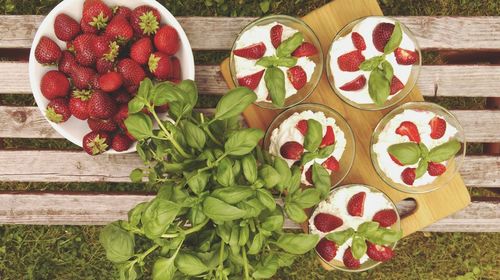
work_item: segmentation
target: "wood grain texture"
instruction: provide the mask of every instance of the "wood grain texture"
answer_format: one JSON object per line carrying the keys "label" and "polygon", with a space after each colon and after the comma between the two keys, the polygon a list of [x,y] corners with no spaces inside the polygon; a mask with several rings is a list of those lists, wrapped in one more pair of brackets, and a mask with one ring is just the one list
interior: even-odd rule
{"label": "wood grain texture", "polygon": [[[500,40],[500,17],[438,17],[417,16],[413,17],[394,17],[407,25],[416,35],[422,49],[481,49],[486,50],[499,49],[498,41]],[[234,40],[243,27],[256,18],[238,17],[234,18],[224,17],[178,17],[177,19],[183,27],[194,50],[227,50],[231,48]],[[11,16],[1,15],[0,20],[0,48],[30,48],[37,28],[43,19],[43,16],[23,15],[15,15]],[[212,34],[208,38],[206,34]]]}

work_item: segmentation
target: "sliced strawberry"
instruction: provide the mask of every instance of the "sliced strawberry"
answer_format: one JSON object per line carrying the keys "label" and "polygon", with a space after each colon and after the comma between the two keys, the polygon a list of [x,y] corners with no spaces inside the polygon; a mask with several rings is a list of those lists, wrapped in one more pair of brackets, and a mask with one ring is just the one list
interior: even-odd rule
{"label": "sliced strawberry", "polygon": [[305,173],[306,180],[309,184],[313,184],[312,175],[312,164]]}
{"label": "sliced strawberry", "polygon": [[436,116],[429,122],[429,124],[431,128],[431,133],[430,135],[432,139],[439,139],[445,135],[447,124],[445,120]]}
{"label": "sliced strawberry", "polygon": [[327,126],[326,133],[322,140],[321,145],[320,143],[320,148],[323,148],[327,146],[333,145],[335,142],[335,135],[332,126]]}
{"label": "sliced strawberry", "polygon": [[347,205],[347,209],[348,213],[352,216],[356,216],[360,217],[363,216],[364,208],[364,204],[366,196],[366,192],[359,192],[351,197]]}
{"label": "sliced strawberry", "polygon": [[318,244],[316,246],[316,250],[321,257],[326,261],[329,262],[335,258],[337,251],[338,247],[337,246],[334,242],[325,238],[321,240],[320,240]]}
{"label": "sliced strawberry", "polygon": [[307,120],[301,120],[297,123],[296,127],[300,132],[301,134],[305,136],[308,130],[308,124]]}
{"label": "sliced strawberry", "polygon": [[359,75],[358,77],[351,81],[347,83],[340,87],[341,90],[348,91],[356,91],[362,89],[366,84],[366,79],[364,75]]}
{"label": "sliced strawberry", "polygon": [[340,218],[331,214],[325,213],[318,213],[314,218],[314,224],[317,229],[322,232],[329,232],[334,230],[338,228],[343,225],[343,220]]}
{"label": "sliced strawberry", "polygon": [[307,42],[303,42],[292,54],[292,56],[297,57],[308,57],[316,55],[318,52],[318,51],[315,46],[311,43]]}
{"label": "sliced strawberry", "polygon": [[337,159],[333,156],[332,156],[327,159],[327,160],[322,163],[322,166],[331,171],[334,172],[338,171],[340,169],[340,165]]}
{"label": "sliced strawberry", "polygon": [[359,49],[339,56],[337,61],[339,65],[339,68],[343,71],[354,72],[359,70],[359,67],[362,62],[365,61],[365,58]]}
{"label": "sliced strawberry", "polygon": [[238,78],[238,85],[246,87],[252,90],[255,90],[258,86],[264,74],[265,70],[262,70],[258,72],[244,77]]}
{"label": "sliced strawberry", "polygon": [[397,164],[401,166],[404,166],[404,164],[403,164],[395,157],[389,153],[390,158]]}
{"label": "sliced strawberry", "polygon": [[381,227],[388,227],[396,223],[397,219],[397,213],[392,209],[384,209],[379,211],[373,216],[372,220],[376,222],[378,222]]}
{"label": "sliced strawberry", "polygon": [[397,93],[405,87],[405,85],[395,76],[393,76],[390,87],[390,95],[393,95]]}
{"label": "sliced strawberry", "polygon": [[280,149],[280,153],[283,158],[293,160],[299,160],[304,152],[304,148],[300,143],[293,141],[289,142],[286,142]]}
{"label": "sliced strawberry", "polygon": [[414,168],[407,168],[405,169],[404,169],[401,175],[401,177],[404,183],[408,185],[413,185],[414,182],[416,178],[416,169]]}
{"label": "sliced strawberry", "polygon": [[343,258],[343,262],[346,267],[351,269],[355,269],[360,267],[360,261],[354,258],[353,254],[352,256],[352,251],[350,246],[344,253]]}
{"label": "sliced strawberry", "polygon": [[429,162],[427,170],[430,176],[439,176],[446,172],[446,166],[440,163]]}
{"label": "sliced strawberry", "polygon": [[278,48],[282,41],[283,26],[279,24],[278,24],[274,26],[273,26],[270,31],[270,36],[272,44],[275,47],[273,48]]}
{"label": "sliced strawberry", "polygon": [[418,143],[421,141],[419,132],[417,127],[413,122],[407,121],[403,121],[400,125],[396,130],[396,134],[403,136],[407,136],[411,142],[412,141]]}
{"label": "sliced strawberry", "polygon": [[401,65],[411,65],[417,62],[419,58],[419,57],[418,53],[410,50],[406,50],[401,48],[397,48],[395,51],[395,55],[397,63]]}
{"label": "sliced strawberry", "polygon": [[386,261],[392,258],[394,254],[391,248],[385,246],[374,244],[368,241],[367,242],[367,254],[372,260],[382,262]]}
{"label": "sliced strawberry", "polygon": [[302,89],[306,84],[307,82],[307,75],[303,68],[300,66],[296,66],[289,68],[287,72],[287,76],[289,80],[292,84],[295,89],[298,90]]}
{"label": "sliced strawberry", "polygon": [[392,35],[395,25],[391,23],[390,23],[382,22],[384,23],[379,23],[374,29],[372,33],[373,44],[378,51],[383,52],[386,45]]}
{"label": "sliced strawberry", "polygon": [[261,43],[254,44],[247,47],[235,50],[234,51],[234,55],[249,59],[257,59],[262,58],[266,51],[266,47],[264,43],[260,42]]}
{"label": "sliced strawberry", "polygon": [[357,32],[352,32],[351,37],[353,44],[354,45],[356,49],[361,50],[366,50],[366,44],[364,38]]}

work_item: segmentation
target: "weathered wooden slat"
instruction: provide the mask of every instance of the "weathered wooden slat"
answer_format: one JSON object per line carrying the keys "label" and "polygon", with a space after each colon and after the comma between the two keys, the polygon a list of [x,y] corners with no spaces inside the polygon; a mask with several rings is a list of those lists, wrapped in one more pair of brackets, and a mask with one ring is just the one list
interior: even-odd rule
{"label": "weathered wooden slat", "polygon": [[[30,224],[53,225],[100,225],[121,219],[126,219],[128,211],[141,202],[148,201],[153,197],[149,195],[115,194],[81,194],[75,193],[71,194],[43,193],[5,193],[0,195],[0,224]],[[491,202],[474,202],[467,208],[428,227],[423,231],[443,231],[452,232],[456,231],[469,232],[500,232],[500,209],[498,201]],[[412,207],[412,202],[403,201],[397,204],[401,214]],[[288,219],[285,223],[285,228],[297,229],[298,225]]]}
{"label": "weathered wooden slat", "polygon": [[[500,17],[437,17],[418,16],[414,17],[395,17],[405,24],[417,35],[421,48],[426,49],[498,49],[498,40],[500,40]],[[185,30],[193,48],[197,50],[225,50],[230,49],[235,38],[242,28],[254,19],[246,17],[229,18],[225,17],[178,17],[179,21]],[[43,20],[43,16],[22,15],[8,16],[0,16],[0,48],[30,48],[36,29]]]}

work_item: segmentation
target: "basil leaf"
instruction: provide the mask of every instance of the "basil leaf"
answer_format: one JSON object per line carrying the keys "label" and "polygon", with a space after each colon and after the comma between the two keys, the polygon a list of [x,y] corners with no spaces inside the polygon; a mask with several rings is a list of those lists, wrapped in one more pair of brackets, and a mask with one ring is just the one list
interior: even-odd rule
{"label": "basil leaf", "polygon": [[176,217],[180,210],[180,206],[174,202],[162,199],[156,198],[151,201],[144,211],[141,220],[143,227],[144,232],[147,237],[151,239],[155,239],[159,237],[164,234]]}
{"label": "basil leaf", "polygon": [[273,255],[269,255],[261,262],[259,262],[255,268],[255,270],[251,276],[255,279],[266,279],[270,278],[274,275],[275,275],[278,269],[279,268],[277,259]]}
{"label": "basil leaf", "polygon": [[151,79],[147,78],[140,82],[139,88],[136,96],[141,99],[146,100],[150,99],[149,98],[149,95],[152,90],[153,86]]}
{"label": "basil leaf", "polygon": [[209,172],[205,171],[202,172],[194,171],[188,174],[187,172],[185,176],[183,176],[187,179],[187,183],[189,187],[195,194],[199,194],[203,192],[206,186],[207,185],[211,175]]}
{"label": "basil leaf", "polygon": [[270,56],[268,57],[264,57],[258,60],[256,64],[267,68],[272,67],[280,67],[278,66],[287,67],[292,67],[296,65],[297,63],[297,58],[293,57],[282,57]]}
{"label": "basil leaf", "polygon": [[292,176],[289,182],[288,189],[288,193],[289,195],[293,195],[300,187],[301,181],[302,172],[301,171],[298,167],[294,167],[292,170]]}
{"label": "basil leaf", "polygon": [[264,205],[256,198],[254,198],[249,200],[238,203],[238,207],[247,212],[244,217],[245,218],[254,218],[259,216],[264,209],[266,209]]}
{"label": "basil leaf", "polygon": [[262,66],[267,68],[269,67],[276,66],[276,63],[278,59],[278,57],[274,56],[269,56],[267,57],[263,57],[259,59],[256,63],[256,65]]}
{"label": "basil leaf", "polygon": [[301,32],[296,32],[296,33],[286,40],[281,43],[277,49],[276,53],[278,57],[287,57],[291,55],[302,43],[304,40],[304,38]]}
{"label": "basil leaf", "polygon": [[383,55],[379,55],[381,56],[376,56],[362,62],[359,67],[361,69],[359,70],[367,71],[371,71],[375,69],[379,66],[381,62],[385,60],[385,56]]}
{"label": "basil leaf", "polygon": [[248,128],[250,129],[246,129],[240,130],[232,134],[227,141],[224,146],[225,148],[225,152],[229,155],[240,156],[248,154],[258,145],[259,141],[263,138],[264,134],[262,130],[258,129],[254,129]]}
{"label": "basil leaf", "polygon": [[422,158],[427,160],[429,152],[428,148],[421,142],[420,141],[419,146],[421,152],[421,156]]}
{"label": "basil leaf", "polygon": [[297,256],[287,253],[282,252],[278,252],[274,254],[276,255],[279,267],[287,267],[291,266],[294,262]]}
{"label": "basil leaf", "polygon": [[227,222],[217,225],[216,230],[217,235],[219,236],[224,243],[229,243],[232,227],[233,226],[232,222]]}
{"label": "basil leaf", "polygon": [[100,232],[99,241],[105,250],[106,252],[106,256],[111,262],[116,263],[121,263],[126,261],[130,259],[134,254],[135,241],[132,233],[125,230],[119,226],[118,221],[113,223],[109,224]]}
{"label": "basil leaf", "polygon": [[175,256],[170,258],[158,257],[157,261],[154,263],[153,267],[152,276],[153,280],[172,280],[174,279],[174,275],[176,271],[176,268],[174,264]]}
{"label": "basil leaf", "polygon": [[352,250],[352,254],[354,258],[359,260],[360,259],[364,256],[367,250],[367,246],[364,238],[360,236],[356,235],[354,235],[351,248]]}
{"label": "basil leaf", "polygon": [[387,61],[383,61],[381,64],[382,69],[384,73],[385,77],[388,80],[386,81],[392,82],[392,79],[394,75],[394,70],[392,65]]}
{"label": "basil leaf", "polygon": [[300,163],[301,163],[301,166],[303,166],[309,162],[319,157],[319,153],[317,152],[305,152],[302,156]]}
{"label": "basil leaf", "polygon": [[[133,183],[140,183],[142,180],[144,176],[143,170],[138,168],[132,171],[129,177]],[[138,146],[140,146],[139,144]]]}
{"label": "basil leaf", "polygon": [[224,158],[219,164],[217,168],[217,182],[223,186],[228,187],[234,184],[235,180],[233,172],[231,160],[227,158]]}
{"label": "basil leaf", "polygon": [[207,218],[203,212],[202,207],[202,206],[198,204],[199,205],[194,206],[190,209],[188,214],[189,219],[193,226],[199,225],[207,220]]}
{"label": "basil leaf", "polygon": [[461,143],[457,140],[456,139],[452,139],[452,140],[431,149],[429,153],[429,160],[437,163],[446,161],[452,158],[455,154],[459,152],[461,148]]}
{"label": "basil leaf", "polygon": [[276,245],[285,251],[292,254],[304,254],[306,253],[315,247],[319,240],[319,235],[301,234],[286,233],[281,235],[279,239],[276,241]]}
{"label": "basil leaf", "polygon": [[215,120],[223,120],[231,118],[239,115],[251,104],[257,100],[257,96],[254,92],[249,89],[245,87],[239,87],[230,91],[225,95],[221,99],[217,105],[216,110],[214,117]]}
{"label": "basil leaf", "polygon": [[276,202],[272,195],[268,190],[262,189],[258,189],[257,192],[257,197],[260,202],[267,208],[272,211],[276,208]]}
{"label": "basil leaf", "polygon": [[193,255],[185,253],[180,252],[175,260],[175,264],[179,271],[183,273],[184,274],[191,276],[195,276],[203,273],[207,271],[208,271],[208,267],[197,257]]}
{"label": "basil leaf", "polygon": [[372,232],[369,234],[365,235],[365,238],[369,241],[375,244],[382,245],[388,245],[392,244],[402,238],[402,231],[398,231],[390,229],[382,228],[380,228],[376,231]]}
{"label": "basil leaf", "polygon": [[148,204],[147,202],[144,202],[137,205],[131,210],[128,213],[128,221],[130,225],[130,226],[135,227],[140,223],[141,217],[144,210]]}
{"label": "basil leaf", "polygon": [[286,93],[285,86],[285,78],[284,74],[282,70],[276,67],[271,67],[266,70],[264,78],[265,82],[271,98],[272,99],[272,103],[279,107],[284,107]]}
{"label": "basil leaf", "polygon": [[315,188],[320,192],[321,198],[323,198],[327,197],[330,191],[331,187],[331,178],[326,169],[321,165],[317,163],[313,164],[312,174],[312,178]]}
{"label": "basil leaf", "polygon": [[275,215],[269,216],[265,218],[264,222],[261,223],[261,227],[266,230],[271,232],[279,230],[281,230],[283,226],[284,222],[284,217],[280,209],[279,212]]}
{"label": "basil leaf", "polygon": [[274,161],[274,165],[275,169],[281,176],[280,180],[277,185],[279,192],[283,192],[286,187],[287,186],[292,175],[291,171],[286,161],[280,157],[276,157]]}
{"label": "basil leaf", "polygon": [[[170,82],[165,82],[155,85],[152,89],[153,93],[153,99],[150,103],[154,104],[156,106],[160,106],[169,103],[177,103],[177,105],[181,105],[188,104],[186,97],[183,91],[175,87],[175,85]],[[169,104],[172,105],[174,104]]]}
{"label": "basil leaf", "polygon": [[384,54],[388,54],[394,52],[396,48],[398,48],[401,43],[402,39],[402,33],[401,26],[399,22],[395,22],[395,26],[393,30],[393,32],[389,40],[384,48]]}
{"label": "basil leaf", "polygon": [[285,212],[290,219],[297,223],[301,223],[306,221],[307,220],[307,216],[302,207],[301,207],[297,204],[293,202],[289,203],[285,203],[285,204],[284,208]]}
{"label": "basil leaf", "polygon": [[238,246],[240,229],[239,226],[234,226],[232,229],[229,242],[230,248],[233,254],[238,255],[240,247]]}
{"label": "basil leaf", "polygon": [[142,111],[145,106],[145,103],[143,99],[136,96],[128,103],[128,113],[130,114],[134,114]]}
{"label": "basil leaf", "polygon": [[307,120],[308,125],[308,129],[304,140],[304,147],[307,151],[311,152],[315,152],[319,147],[322,141],[323,135],[322,129],[322,125],[317,121],[313,119],[308,119],[310,120]]}
{"label": "basil leaf", "polygon": [[411,165],[417,163],[420,158],[421,154],[420,148],[419,148],[418,144],[411,142],[407,142],[405,143],[401,143],[392,145],[388,147],[388,153],[393,156],[404,165]]}
{"label": "basil leaf", "polygon": [[423,176],[426,172],[428,167],[428,163],[427,160],[423,159],[421,159],[415,172],[416,172],[416,179],[417,179]]}
{"label": "basil leaf", "polygon": [[246,179],[249,183],[254,183],[257,179],[257,163],[255,158],[253,155],[249,154],[242,158],[242,163],[243,173]]}
{"label": "basil leaf", "polygon": [[379,222],[367,221],[358,226],[357,231],[359,233],[363,235],[364,234],[365,234],[376,231],[379,227]]}
{"label": "basil leaf", "polygon": [[183,129],[187,144],[191,147],[200,150],[205,146],[206,140],[206,136],[204,131],[200,128],[191,122],[189,121],[183,121],[182,123]]}
{"label": "basil leaf", "polygon": [[332,144],[332,145],[324,147],[325,148],[320,149],[318,153],[318,157],[316,158],[323,159],[328,157],[334,152],[335,146],[335,144]]}
{"label": "basil leaf", "polygon": [[216,198],[212,197],[207,197],[203,203],[203,213],[211,219],[219,222],[224,221],[230,221],[242,218],[246,215],[246,211],[244,211],[238,208],[224,202]]}
{"label": "basil leaf", "polygon": [[279,173],[271,166],[266,164],[266,165],[261,166],[263,167],[259,170],[259,175],[264,181],[266,187],[270,189],[274,187],[281,181],[281,177]]}
{"label": "basil leaf", "polygon": [[374,103],[380,106],[383,105],[389,96],[390,92],[390,81],[386,79],[384,71],[379,68],[376,68],[371,72],[368,83],[368,87],[370,96]]}
{"label": "basil leaf", "polygon": [[312,207],[319,203],[320,201],[320,192],[316,189],[310,188],[301,192],[294,197],[293,202],[303,209]]}
{"label": "basil leaf", "polygon": [[184,98],[187,102],[192,108],[197,104],[198,100],[198,92],[196,84],[193,80],[184,80],[175,86],[180,90],[183,91]]}
{"label": "basil leaf", "polygon": [[248,225],[245,225],[240,229],[238,241],[238,246],[242,247],[245,246],[249,239],[250,230],[249,229]]}
{"label": "basil leaf", "polygon": [[262,247],[265,239],[264,235],[261,233],[257,233],[254,237],[247,253],[251,255],[254,255],[260,253]]}
{"label": "basil leaf", "polygon": [[152,121],[150,117],[143,113],[138,113],[129,116],[124,122],[128,132],[135,138],[139,140],[145,139],[153,136],[153,131],[152,133],[153,125]]}
{"label": "basil leaf", "polygon": [[347,240],[353,236],[355,232],[352,228],[348,228],[348,229],[342,231],[338,231],[327,234],[326,237],[329,241],[330,240],[334,242],[339,246],[343,245]]}

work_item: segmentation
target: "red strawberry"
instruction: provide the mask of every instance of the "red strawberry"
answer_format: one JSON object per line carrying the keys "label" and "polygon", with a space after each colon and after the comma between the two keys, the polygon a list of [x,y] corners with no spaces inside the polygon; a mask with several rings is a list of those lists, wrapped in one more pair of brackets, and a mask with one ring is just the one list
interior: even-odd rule
{"label": "red strawberry", "polygon": [[130,85],[132,86],[127,86],[126,88],[127,92],[134,96],[137,94],[139,86],[137,85]]}
{"label": "red strawberry", "polygon": [[413,185],[414,182],[416,178],[416,169],[414,168],[407,168],[405,169],[404,169],[401,175],[402,180],[405,184],[409,185]]}
{"label": "red strawberry", "polygon": [[348,213],[352,216],[359,216],[359,217],[363,216],[364,208],[364,204],[366,196],[366,192],[359,192],[351,197],[347,205],[347,209]]}
{"label": "red strawberry", "polygon": [[343,262],[346,267],[351,269],[355,269],[360,267],[360,261],[354,258],[353,254],[352,256],[352,251],[350,246],[344,253],[343,258]]}
{"label": "red strawberry", "polygon": [[120,47],[117,42],[113,41],[112,41],[111,37],[110,37],[106,35],[102,35],[100,36],[96,36],[93,38],[92,45],[92,49],[97,59],[103,59],[109,61],[115,61],[116,57],[118,56]]}
{"label": "red strawberry", "polygon": [[112,141],[112,149],[119,152],[126,151],[130,148],[133,142],[132,141],[129,137],[123,134],[116,134]]}
{"label": "red strawberry", "polygon": [[335,258],[337,251],[338,247],[337,246],[334,242],[329,240],[325,238],[322,238],[316,246],[316,250],[321,257],[326,261],[329,262]]}
{"label": "red strawberry", "polygon": [[54,25],[54,30],[56,37],[60,40],[65,41],[67,42],[72,40],[81,32],[80,27],[80,25],[76,20],[65,14],[60,14],[55,18]]}
{"label": "red strawberry", "polygon": [[83,7],[82,22],[83,26],[85,26],[90,30],[94,29],[101,30],[105,28],[113,16],[112,10],[103,2],[99,0],[86,0]]}
{"label": "red strawberry", "polygon": [[272,44],[276,49],[278,48],[282,41],[283,26],[279,24],[277,24],[273,26],[270,31],[270,36]]}
{"label": "red strawberry", "polygon": [[67,121],[71,116],[71,112],[68,103],[67,99],[63,98],[59,98],[51,100],[47,107],[46,112],[46,116],[51,122],[58,123],[62,123]]}
{"label": "red strawberry", "polygon": [[439,139],[445,135],[447,124],[445,120],[436,116],[434,118],[430,120],[429,124],[431,128],[431,133],[430,135],[432,139]]}
{"label": "red strawberry", "polygon": [[406,86],[395,76],[393,76],[390,86],[390,95],[394,95],[395,94],[404,88]]}
{"label": "red strawberry", "polygon": [[234,55],[249,59],[259,59],[264,56],[264,55],[266,51],[266,47],[264,43],[260,42],[241,49],[234,50]]}
{"label": "red strawberry", "polygon": [[130,94],[122,90],[118,91],[113,94],[113,97],[118,104],[128,104],[131,99],[131,98]]}
{"label": "red strawberry", "polygon": [[115,102],[110,96],[110,95],[105,93],[101,91],[94,91],[89,101],[88,107],[89,109],[89,115],[91,118],[102,119],[108,119],[112,117],[115,113],[117,109]]}
{"label": "red strawberry", "polygon": [[141,37],[145,35],[151,35],[155,34],[158,30],[160,26],[161,20],[161,16],[158,10],[150,6],[143,5],[134,9],[130,17],[130,21],[133,28],[136,33]]}
{"label": "red strawberry", "polygon": [[161,52],[156,52],[150,56],[148,64],[150,72],[158,79],[161,80],[167,80],[169,77],[172,66],[171,64],[171,60],[169,56]]}
{"label": "red strawberry", "polygon": [[89,118],[89,114],[88,105],[90,97],[92,92],[90,91],[83,91],[75,90],[73,92],[69,102],[70,112],[71,110],[72,115],[81,120],[85,120]]}
{"label": "red strawberry", "polygon": [[403,121],[400,125],[396,130],[396,134],[403,136],[407,136],[411,142],[412,141],[418,143],[421,141],[419,132],[417,127],[413,122],[407,121]]}
{"label": "red strawberry", "polygon": [[352,32],[351,37],[353,44],[356,49],[361,50],[361,51],[366,50],[366,44],[364,38],[357,32]]}
{"label": "red strawberry", "polygon": [[94,80],[95,80],[97,76],[95,71],[91,68],[78,65],[73,69],[73,70],[70,75],[71,78],[74,86],[78,89],[89,89],[94,88]]}
{"label": "red strawberry", "polygon": [[127,58],[118,62],[117,66],[117,70],[122,76],[124,80],[124,84],[126,87],[135,86],[139,86],[140,82],[146,77],[146,73],[140,65],[132,59]]}
{"label": "red strawberry", "polygon": [[296,66],[289,68],[287,71],[287,76],[289,80],[292,84],[295,89],[298,90],[302,89],[306,84],[307,82],[307,75],[303,68],[300,66]]}
{"label": "red strawberry", "polygon": [[124,121],[127,117],[128,119],[128,104],[122,104],[119,108],[117,113],[113,116],[113,121],[121,128],[125,130],[126,130],[126,128],[124,124]]}
{"label": "red strawberry", "polygon": [[367,254],[372,260],[382,262],[386,261],[392,258],[394,254],[391,248],[390,247],[374,244],[368,241],[367,242]]}
{"label": "red strawberry", "polygon": [[128,21],[130,18],[132,11],[131,9],[125,6],[117,6],[113,8],[113,11],[114,15],[113,19],[117,17],[123,17]]}
{"label": "red strawberry", "polygon": [[132,27],[125,17],[115,16],[111,21],[106,28],[105,33],[105,35],[109,36],[112,40],[117,40],[120,44],[124,44],[128,42],[132,39],[134,35],[134,31]]}
{"label": "red strawberry", "polygon": [[100,119],[88,118],[87,123],[89,127],[92,131],[96,131],[113,132],[117,130],[117,126],[113,120],[109,119],[104,120]]}
{"label": "red strawberry", "polygon": [[331,214],[325,213],[318,213],[314,218],[314,224],[316,228],[320,231],[325,233],[330,232],[342,226],[344,221],[340,218]]}
{"label": "red strawberry", "polygon": [[320,148],[323,148],[327,146],[333,145],[335,142],[335,135],[332,126],[327,126],[325,136],[324,136],[320,145]]}
{"label": "red strawberry", "polygon": [[299,160],[304,152],[304,148],[301,144],[297,142],[292,141],[290,142],[286,142],[280,149],[280,153],[283,158],[293,160]]}
{"label": "red strawberry", "polygon": [[101,154],[108,150],[109,150],[109,138],[110,138],[108,133],[104,132],[96,132],[92,131],[83,137],[82,146],[85,152],[86,152],[90,155],[94,155],[93,156]]}
{"label": "red strawberry", "polygon": [[404,166],[404,164],[403,164],[394,156],[389,153],[390,158],[397,164],[401,166]]}
{"label": "red strawberry", "polygon": [[411,65],[417,62],[419,58],[419,57],[418,53],[413,51],[407,50],[401,48],[397,48],[395,51],[395,56],[398,63],[398,64],[405,65]]}
{"label": "red strawberry", "polygon": [[131,48],[130,49],[130,58],[131,58],[138,63],[142,65],[146,65],[148,62],[150,57],[154,50],[153,49],[153,45],[150,38],[148,37],[144,37],[132,44]]}
{"label": "red strawberry", "polygon": [[384,209],[379,211],[373,216],[372,220],[376,222],[378,222],[381,227],[388,227],[393,225],[397,220],[397,213],[392,209]]}
{"label": "red strawberry", "polygon": [[264,74],[265,70],[261,70],[261,71],[255,73],[244,77],[238,78],[238,82],[239,86],[243,86],[248,88],[252,90],[255,90],[258,86]]}
{"label": "red strawberry", "polygon": [[311,165],[305,173],[306,180],[309,184],[313,184],[312,173],[312,167]]}
{"label": "red strawberry", "polygon": [[43,36],[40,40],[35,50],[35,57],[37,61],[41,64],[56,64],[59,60],[62,54],[60,47],[51,39],[45,36]]}
{"label": "red strawberry", "polygon": [[101,89],[105,92],[113,92],[117,90],[122,86],[123,82],[122,76],[119,73],[115,72],[109,72],[99,77],[99,84]]}
{"label": "red strawberry", "polygon": [[180,45],[180,39],[178,33],[176,29],[169,25],[163,25],[158,31],[154,37],[154,44],[157,50],[164,53],[168,55],[173,55],[179,51]]}
{"label": "red strawberry", "polygon": [[395,25],[391,23],[387,23],[383,22],[385,23],[379,23],[374,29],[372,33],[373,43],[375,47],[378,51],[383,52],[386,45],[392,35]]}
{"label": "red strawberry", "polygon": [[96,34],[100,31],[98,29],[86,23],[84,19],[82,18],[80,21],[80,27],[81,31],[85,34]]}
{"label": "red strawberry", "polygon": [[103,74],[112,71],[115,66],[115,63],[112,61],[107,60],[103,58],[99,59],[98,59],[96,63],[96,69],[99,74]]}
{"label": "red strawberry", "polygon": [[322,163],[322,166],[331,171],[334,172],[338,171],[340,169],[340,165],[337,159],[333,156],[332,156],[327,159],[327,160]]}
{"label": "red strawberry", "polygon": [[430,176],[439,176],[446,172],[446,166],[440,163],[429,162],[427,170]]}
{"label": "red strawberry", "polygon": [[59,71],[60,71],[69,76],[75,66],[77,66],[77,64],[76,60],[74,56],[71,52],[67,51],[63,51],[62,54],[61,58],[59,62],[58,67]]}
{"label": "red strawberry", "polygon": [[94,34],[89,34],[88,33],[77,36],[73,42],[73,47],[74,45],[76,59],[78,63],[84,66],[92,66],[97,62],[97,57],[93,51],[93,47],[94,39],[98,36]]}
{"label": "red strawberry", "polygon": [[296,127],[300,132],[301,134],[305,136],[308,130],[308,124],[307,120],[301,120],[297,123]]}
{"label": "red strawberry", "polygon": [[42,78],[40,86],[40,89],[44,97],[50,100],[62,97],[66,97],[68,95],[70,86],[69,80],[67,78],[63,73],[55,70],[53,70],[46,73]]}
{"label": "red strawberry", "polygon": [[182,73],[180,61],[177,57],[173,56],[171,58],[171,67],[172,65],[171,71],[169,75],[169,78],[175,80],[181,80],[182,78]]}
{"label": "red strawberry", "polygon": [[340,87],[341,90],[348,91],[356,91],[362,89],[366,84],[366,79],[364,75],[362,74],[356,78]]}
{"label": "red strawberry", "polygon": [[354,72],[359,70],[359,67],[362,62],[365,61],[365,58],[359,50],[356,50],[339,56],[337,61],[339,65],[339,68],[343,71]]}
{"label": "red strawberry", "polygon": [[315,46],[311,43],[307,42],[303,42],[292,54],[292,56],[297,57],[308,57],[316,55],[318,52],[318,51]]}

